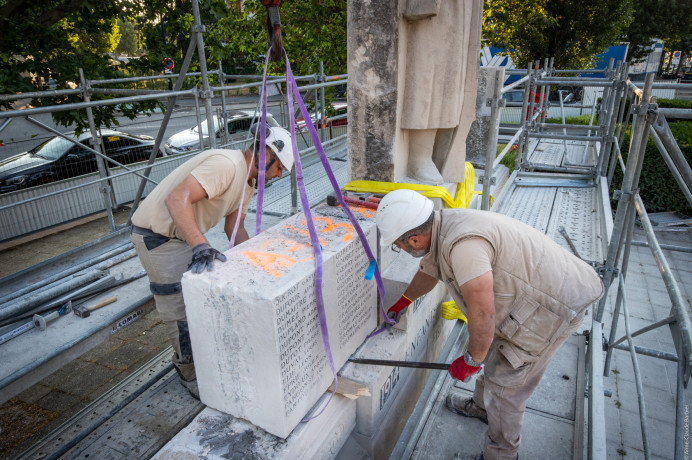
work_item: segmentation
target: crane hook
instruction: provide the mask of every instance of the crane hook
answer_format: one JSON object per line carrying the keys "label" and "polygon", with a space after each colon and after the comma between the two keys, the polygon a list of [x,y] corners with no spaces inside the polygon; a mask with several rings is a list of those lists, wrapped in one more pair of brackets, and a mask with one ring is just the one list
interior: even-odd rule
{"label": "crane hook", "polygon": [[281,26],[279,10],[282,0],[261,0],[261,4],[267,8],[267,26],[268,42],[271,49],[271,58],[275,61],[281,60],[283,47],[281,35]]}

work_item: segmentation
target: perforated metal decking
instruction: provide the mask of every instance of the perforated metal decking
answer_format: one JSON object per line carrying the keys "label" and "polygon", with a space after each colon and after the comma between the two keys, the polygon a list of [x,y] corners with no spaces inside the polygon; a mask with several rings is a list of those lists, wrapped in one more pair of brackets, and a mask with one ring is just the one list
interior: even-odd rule
{"label": "perforated metal decking", "polygon": [[[568,184],[558,187],[554,182],[545,180],[545,185],[521,185],[522,181],[515,180],[510,186],[512,188],[498,207],[497,212],[507,215],[525,223],[545,233],[566,249],[571,250],[565,238],[559,231],[561,226],[565,229],[581,257],[590,261],[603,260],[604,254],[600,230],[603,226],[600,209],[601,209],[600,196],[597,187],[585,181],[583,186],[575,186]],[[530,184],[537,184],[540,179],[534,179]]]}
{"label": "perforated metal decking", "polygon": [[567,142],[552,140],[533,140],[529,146],[528,162],[532,169],[539,169],[542,167],[580,167],[586,168],[595,167],[595,155],[598,144],[597,142],[589,142],[587,147],[586,142],[571,141]]}

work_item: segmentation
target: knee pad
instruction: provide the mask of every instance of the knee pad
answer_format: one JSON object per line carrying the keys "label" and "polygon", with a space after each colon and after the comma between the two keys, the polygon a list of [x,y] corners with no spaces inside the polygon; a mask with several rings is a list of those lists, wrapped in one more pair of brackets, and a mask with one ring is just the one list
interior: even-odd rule
{"label": "knee pad", "polygon": [[152,294],[161,296],[177,294],[182,292],[182,286],[180,282],[165,284],[155,283],[150,283],[150,290]]}

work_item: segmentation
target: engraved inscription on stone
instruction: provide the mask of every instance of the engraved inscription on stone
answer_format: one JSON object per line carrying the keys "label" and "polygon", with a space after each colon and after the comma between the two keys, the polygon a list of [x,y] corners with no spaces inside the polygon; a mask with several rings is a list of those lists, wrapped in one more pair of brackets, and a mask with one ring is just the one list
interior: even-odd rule
{"label": "engraved inscription on stone", "polygon": [[285,415],[289,415],[297,407],[307,394],[309,389],[320,376],[320,369],[328,365],[322,343],[314,293],[314,274],[296,284],[275,300],[276,304],[278,343]]}
{"label": "engraved inscription on stone", "polygon": [[338,303],[339,322],[340,326],[338,340],[334,345],[342,347],[348,343],[357,331],[365,327],[371,312],[369,308],[362,308],[368,297],[366,290],[369,284],[375,281],[364,281],[364,277],[368,264],[367,256],[359,245],[353,245],[348,249],[335,255],[336,288]]}

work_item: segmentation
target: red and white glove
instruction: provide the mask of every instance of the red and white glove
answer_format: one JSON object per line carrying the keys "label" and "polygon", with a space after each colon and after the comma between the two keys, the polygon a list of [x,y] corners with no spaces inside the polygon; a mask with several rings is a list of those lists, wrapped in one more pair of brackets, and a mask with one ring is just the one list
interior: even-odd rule
{"label": "red and white glove", "polygon": [[450,366],[448,370],[451,376],[463,382],[465,382],[467,378],[473,375],[481,370],[483,366],[478,366],[467,364],[464,355],[456,359]]}
{"label": "red and white glove", "polygon": [[387,312],[387,317],[394,320],[396,322],[398,322],[401,316],[412,302],[411,300],[404,295],[402,295],[399,300],[390,307]]}

